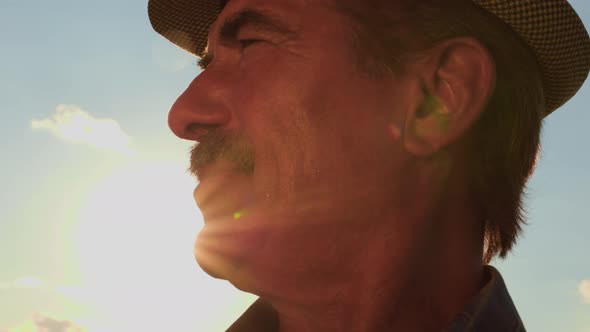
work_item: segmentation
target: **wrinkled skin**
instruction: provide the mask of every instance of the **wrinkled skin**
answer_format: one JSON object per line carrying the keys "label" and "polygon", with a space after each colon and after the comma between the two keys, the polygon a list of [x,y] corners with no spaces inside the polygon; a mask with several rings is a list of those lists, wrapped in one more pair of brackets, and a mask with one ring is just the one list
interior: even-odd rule
{"label": "wrinkled skin", "polygon": [[[255,150],[255,169],[252,175],[236,170],[233,163],[221,161],[202,168],[201,182],[195,194],[200,207],[205,217],[206,225],[201,235],[202,241],[218,219],[232,219],[235,212],[245,210],[246,219],[226,221],[225,227],[252,222],[251,229],[257,233],[255,240],[245,238],[246,234],[234,234],[231,240],[238,251],[225,258],[235,269],[250,268],[258,260],[267,264],[276,259],[284,259],[281,246],[271,246],[272,252],[268,252],[269,241],[297,246],[286,251],[301,257],[343,245],[333,240],[344,236],[358,237],[347,227],[369,228],[367,219],[390,213],[389,208],[395,200],[392,190],[396,184],[397,171],[395,147],[389,132],[393,107],[400,107],[400,97],[392,94],[392,85],[399,85],[400,92],[406,89],[403,81],[387,82],[370,78],[356,69],[354,56],[351,52],[351,37],[347,19],[317,2],[291,1],[269,4],[262,1],[231,1],[219,21],[247,5],[268,10],[285,20],[296,33],[288,38],[245,28],[237,38],[256,38],[260,41],[244,49],[237,45],[223,45],[211,37],[209,50],[215,57],[207,69],[195,79],[170,111],[170,126],[181,137],[199,139],[197,132],[185,132],[188,121],[217,125],[216,131],[236,134]],[[272,230],[261,227],[261,221],[246,216],[262,210],[268,215],[277,214]],[[211,272],[225,278],[222,272]],[[311,262],[304,262],[306,270]],[[302,233],[295,236],[294,229]],[[207,270],[215,269],[204,264]],[[236,245],[247,239],[248,243]]]}
{"label": "wrinkled skin", "polygon": [[[451,314],[423,308],[429,289],[421,286],[421,293],[412,294],[421,282],[434,284],[424,254],[437,251],[441,244],[431,234],[448,235],[458,243],[450,246],[460,253],[470,252],[461,245],[462,232],[451,233],[431,218],[445,177],[429,175],[447,172],[423,164],[400,140],[400,127],[405,123],[408,111],[418,108],[422,100],[424,72],[408,70],[402,75],[373,78],[359,69],[352,48],[350,20],[331,7],[330,1],[286,0],[282,1],[232,0],[211,29],[208,51],[213,59],[206,70],[195,78],[170,111],[168,124],[178,137],[203,143],[192,154],[192,169],[201,182],[195,191],[195,199],[204,216],[205,224],[195,243],[195,255],[200,266],[211,275],[228,280],[237,287],[265,298],[280,312],[283,330],[378,331],[395,325],[409,331],[412,322],[394,323],[403,311],[393,304],[405,297],[404,310],[431,310],[440,316],[416,330],[439,329]],[[254,8],[274,16],[292,30],[293,34],[281,35],[246,25],[230,39],[219,39],[218,33],[224,21],[244,8]],[[479,283],[476,271],[464,279],[449,278],[468,287]],[[457,290],[458,306],[474,292]],[[247,159],[247,167],[237,161]],[[253,38],[256,42],[240,43]]]}

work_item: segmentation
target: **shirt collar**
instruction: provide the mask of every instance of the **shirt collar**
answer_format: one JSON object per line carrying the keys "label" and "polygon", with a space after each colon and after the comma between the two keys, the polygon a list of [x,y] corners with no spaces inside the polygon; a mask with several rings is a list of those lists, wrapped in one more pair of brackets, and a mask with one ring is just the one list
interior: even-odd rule
{"label": "shirt collar", "polygon": [[[458,315],[444,332],[466,332],[470,331],[485,332],[499,331],[510,332],[526,332],[524,326],[510,296],[503,279],[499,272],[493,267],[485,265],[485,272],[488,280],[473,301],[465,307],[464,311]],[[268,304],[259,298],[226,332],[279,332],[279,321],[275,310]]]}
{"label": "shirt collar", "polygon": [[466,306],[464,311],[458,315],[444,332],[452,332],[479,331],[483,332],[490,331],[522,332],[526,331],[519,315],[509,294],[503,279],[499,272],[493,266],[485,266],[485,271],[488,277],[488,281],[480,291],[477,296],[471,303]]}

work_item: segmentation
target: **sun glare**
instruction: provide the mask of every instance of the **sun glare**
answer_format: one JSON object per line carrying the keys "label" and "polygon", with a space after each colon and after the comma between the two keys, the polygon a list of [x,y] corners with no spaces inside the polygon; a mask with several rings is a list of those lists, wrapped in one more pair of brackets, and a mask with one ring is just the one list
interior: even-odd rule
{"label": "sun glare", "polygon": [[58,290],[64,296],[78,302],[91,305],[95,314],[91,317],[82,317],[86,325],[96,327],[88,332],[117,329],[129,331],[175,331],[222,330],[253,300],[251,296],[240,294],[226,283],[222,283],[207,276],[198,268],[193,256],[193,242],[203,222],[192,197],[195,181],[187,174],[183,165],[171,163],[149,163],[135,162],[102,181],[89,196],[81,214],[75,233],[77,258],[81,275],[81,284],[62,287]]}

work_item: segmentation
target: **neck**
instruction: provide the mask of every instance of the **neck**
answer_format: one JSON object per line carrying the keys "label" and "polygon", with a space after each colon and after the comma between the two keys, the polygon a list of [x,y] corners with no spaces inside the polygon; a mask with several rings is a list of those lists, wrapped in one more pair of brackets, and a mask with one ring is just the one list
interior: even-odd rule
{"label": "neck", "polygon": [[[339,262],[327,267],[325,273],[315,275],[298,283],[292,283],[281,289],[263,290],[260,295],[274,307],[278,314],[281,332],[308,331],[383,331],[388,330],[411,331],[439,331],[445,328],[453,319],[476,295],[482,286],[483,270],[481,257],[482,247],[481,240],[473,241],[473,234],[479,232],[476,214],[454,213],[461,210],[451,204],[446,210],[435,213],[443,218],[433,218],[434,214],[418,217],[414,216],[383,223],[384,227],[373,231],[369,237],[362,239],[363,245],[356,247],[356,253],[349,252],[345,262]],[[411,225],[407,230],[403,227],[392,229],[392,224]],[[464,209],[465,200],[453,200]]]}

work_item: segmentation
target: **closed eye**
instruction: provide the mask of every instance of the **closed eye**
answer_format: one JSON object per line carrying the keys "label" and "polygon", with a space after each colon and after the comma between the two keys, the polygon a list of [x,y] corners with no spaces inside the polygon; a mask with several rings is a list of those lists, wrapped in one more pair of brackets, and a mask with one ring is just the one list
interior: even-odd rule
{"label": "closed eye", "polygon": [[[201,58],[197,60],[197,65],[201,70],[205,70],[213,60],[213,56],[211,54],[207,54]],[[241,50],[244,50],[253,45],[260,42],[265,42],[263,41],[265,40],[249,38],[251,39],[243,39],[236,41],[239,43]]]}
{"label": "closed eye", "polygon": [[260,42],[262,42],[262,40],[258,39],[243,39],[238,41],[242,49],[245,49],[254,44]]}

